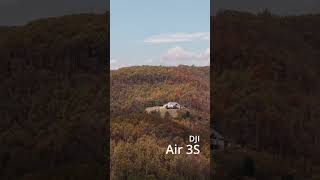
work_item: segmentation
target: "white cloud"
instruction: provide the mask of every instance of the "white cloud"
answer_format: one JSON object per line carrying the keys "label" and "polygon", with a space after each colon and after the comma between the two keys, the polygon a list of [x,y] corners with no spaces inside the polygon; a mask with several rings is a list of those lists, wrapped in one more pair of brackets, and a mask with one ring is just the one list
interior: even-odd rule
{"label": "white cloud", "polygon": [[120,68],[133,66],[134,65],[152,65],[159,66],[157,65],[168,66],[186,65],[205,66],[209,66],[210,64],[210,48],[206,48],[202,50],[191,50],[180,46],[178,46],[168,49],[157,57],[148,58],[144,60],[138,61],[133,62],[133,61],[126,62],[111,58],[110,63],[110,69],[112,70],[116,70]]}
{"label": "white cloud", "polygon": [[177,65],[182,64],[189,65],[206,66],[210,64],[210,48],[208,48],[201,52],[197,52],[189,51],[182,47],[178,46],[167,50],[167,52],[163,55],[162,55],[160,60],[161,64],[166,65]]}
{"label": "white cloud", "polygon": [[110,64],[114,64],[118,62],[116,59],[111,59],[110,62]]}
{"label": "white cloud", "polygon": [[191,52],[189,52],[183,48],[179,46],[172,48],[167,51],[162,57],[161,59],[164,61],[173,60],[187,60],[195,58],[196,54],[195,54]]}
{"label": "white cloud", "polygon": [[154,59],[150,58],[146,60],[146,63],[150,64],[154,62]]}
{"label": "white cloud", "polygon": [[198,59],[206,60],[210,62],[210,48],[208,48],[203,52],[202,52],[198,55]]}
{"label": "white cloud", "polygon": [[127,67],[132,66],[131,64],[121,63],[116,59],[111,58],[110,63],[110,69],[112,70],[116,70],[123,67]]}
{"label": "white cloud", "polygon": [[156,44],[169,43],[188,42],[196,40],[206,40],[206,41],[210,40],[210,33],[208,32],[197,32],[195,33],[182,33],[168,34],[164,34],[156,35],[149,37],[144,40],[145,43]]}
{"label": "white cloud", "polygon": [[124,67],[129,67],[134,65],[131,64],[116,64],[112,65],[111,63],[110,69],[112,70],[116,70]]}

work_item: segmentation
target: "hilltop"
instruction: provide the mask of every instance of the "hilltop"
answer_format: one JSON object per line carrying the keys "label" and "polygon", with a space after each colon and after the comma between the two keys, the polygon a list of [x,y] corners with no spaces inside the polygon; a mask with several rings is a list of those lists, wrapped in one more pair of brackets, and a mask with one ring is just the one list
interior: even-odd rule
{"label": "hilltop", "polygon": [[[153,107],[147,107],[145,110],[146,113],[151,113],[149,114],[156,113],[160,113],[160,116],[164,119],[167,114],[171,117],[177,119],[175,118],[180,118],[184,117],[191,116],[191,112],[191,110],[186,108],[180,109],[168,109],[162,106],[155,106]],[[194,114],[192,114],[192,115],[196,115]]]}
{"label": "hilltop", "polygon": [[111,70],[111,107],[112,115],[125,112],[143,112],[145,108],[155,106],[160,106],[168,102],[173,101],[179,102],[182,105],[195,110],[204,116],[209,116],[210,100],[209,94],[210,88],[209,82],[210,72],[210,67],[200,67],[184,66],[172,67],[150,66],[138,66],[134,67],[122,68],[118,70]]}

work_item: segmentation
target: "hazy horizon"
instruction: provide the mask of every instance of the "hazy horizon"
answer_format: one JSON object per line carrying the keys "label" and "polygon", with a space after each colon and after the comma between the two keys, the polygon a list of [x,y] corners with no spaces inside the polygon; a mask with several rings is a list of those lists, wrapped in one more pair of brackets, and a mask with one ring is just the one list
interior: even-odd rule
{"label": "hazy horizon", "polygon": [[109,69],[113,71],[118,70],[123,68],[127,68],[140,67],[166,67],[170,68],[182,66],[194,67],[201,68],[206,67],[210,67],[210,65],[201,66],[193,65],[188,65],[181,64],[172,66],[168,65],[138,65],[126,66],[115,68],[113,68]]}

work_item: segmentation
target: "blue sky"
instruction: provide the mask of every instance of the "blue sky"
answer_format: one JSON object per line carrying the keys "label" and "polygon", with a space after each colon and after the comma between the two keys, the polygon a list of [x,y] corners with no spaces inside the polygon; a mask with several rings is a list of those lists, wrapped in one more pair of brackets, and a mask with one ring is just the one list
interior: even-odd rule
{"label": "blue sky", "polygon": [[210,0],[111,0],[110,4],[111,18],[111,68],[116,69],[120,67],[138,65],[162,65],[173,66],[181,64],[202,66],[209,65],[210,11]]}

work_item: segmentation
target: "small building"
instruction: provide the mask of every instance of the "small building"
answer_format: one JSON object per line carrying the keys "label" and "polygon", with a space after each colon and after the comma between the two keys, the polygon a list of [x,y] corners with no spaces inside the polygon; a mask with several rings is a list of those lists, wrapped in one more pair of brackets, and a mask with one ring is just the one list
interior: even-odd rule
{"label": "small building", "polygon": [[179,103],[175,102],[169,102],[166,104],[162,106],[165,107],[167,109],[181,109],[181,105]]}
{"label": "small building", "polygon": [[214,130],[212,130],[211,133],[210,137],[211,145],[211,149],[215,151],[218,150],[222,150],[222,152],[225,148],[225,140],[223,136],[221,134]]}

